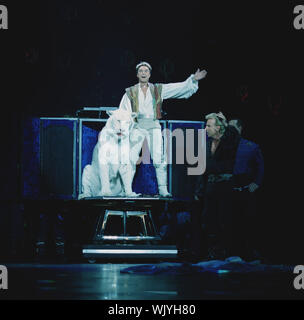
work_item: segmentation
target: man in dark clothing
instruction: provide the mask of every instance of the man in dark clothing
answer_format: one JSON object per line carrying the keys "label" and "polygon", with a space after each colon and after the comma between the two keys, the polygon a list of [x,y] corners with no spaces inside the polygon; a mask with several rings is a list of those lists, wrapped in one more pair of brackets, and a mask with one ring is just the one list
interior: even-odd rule
{"label": "man in dark clothing", "polygon": [[[256,236],[258,228],[257,225],[257,201],[256,197],[257,189],[261,186],[264,175],[264,162],[262,153],[260,147],[255,143],[241,137],[238,147],[234,169],[233,185],[235,205],[235,228],[234,232],[235,236],[235,248],[237,254],[249,259],[259,258],[260,256],[257,250],[258,237]],[[229,125],[234,126],[241,136],[243,126],[243,122],[239,119],[230,119]]]}
{"label": "man in dark clothing", "polygon": [[[201,240],[203,246],[200,250],[206,251],[208,259],[219,259],[227,257],[232,247],[232,243],[233,221],[232,217],[233,211],[232,190],[233,172],[236,154],[240,139],[238,131],[233,127],[228,125],[225,116],[221,113],[212,113],[206,116],[206,130],[208,137],[206,147],[206,170],[203,175],[199,177],[195,194],[195,199],[200,201],[202,208],[201,224],[203,228],[203,238]],[[198,219],[199,215],[193,215]]]}
{"label": "man in dark clothing", "polygon": [[[236,186],[243,187],[248,187],[249,192],[254,193],[261,185],[263,180],[264,174],[264,162],[262,153],[260,147],[255,143],[251,141],[245,139],[241,136],[238,148],[237,153],[234,169],[234,179]],[[229,125],[234,126],[238,131],[240,135],[242,134],[243,126],[241,119],[233,119],[229,121]]]}

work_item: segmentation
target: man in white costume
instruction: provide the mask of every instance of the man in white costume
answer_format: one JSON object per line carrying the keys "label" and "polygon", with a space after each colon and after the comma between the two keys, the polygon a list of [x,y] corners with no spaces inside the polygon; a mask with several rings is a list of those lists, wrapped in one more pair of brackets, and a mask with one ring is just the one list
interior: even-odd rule
{"label": "man in white costume", "polygon": [[141,129],[145,129],[146,134],[146,138],[153,163],[156,171],[159,193],[160,196],[165,197],[171,196],[167,188],[167,163],[163,145],[163,139],[159,120],[162,117],[161,108],[163,100],[171,98],[183,98],[187,99],[197,92],[198,88],[198,81],[206,77],[207,71],[199,69],[187,79],[183,82],[164,84],[153,84],[149,82],[151,74],[152,68],[150,64],[146,62],[141,62],[136,66],[137,76],[139,83],[127,89],[121,100],[119,108],[137,113],[137,119],[138,125]]}

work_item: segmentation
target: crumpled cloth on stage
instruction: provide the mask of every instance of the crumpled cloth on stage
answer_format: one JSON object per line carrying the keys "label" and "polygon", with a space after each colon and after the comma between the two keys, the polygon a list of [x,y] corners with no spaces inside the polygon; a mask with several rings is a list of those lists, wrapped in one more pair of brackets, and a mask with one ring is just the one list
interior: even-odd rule
{"label": "crumpled cloth on stage", "polygon": [[223,260],[213,260],[200,262],[195,264],[187,263],[168,263],[150,264],[134,266],[123,269],[120,271],[121,273],[136,274],[154,275],[155,274],[191,274],[196,273],[211,272],[220,274],[225,273],[240,273],[263,272],[261,273],[270,272],[292,272],[293,268],[292,266],[282,265],[273,265],[261,264],[259,260],[248,262],[244,261],[239,257],[230,257]]}

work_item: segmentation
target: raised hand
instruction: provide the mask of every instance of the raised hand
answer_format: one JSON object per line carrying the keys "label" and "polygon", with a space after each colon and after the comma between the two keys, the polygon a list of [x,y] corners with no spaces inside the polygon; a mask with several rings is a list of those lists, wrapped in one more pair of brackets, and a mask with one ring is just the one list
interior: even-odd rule
{"label": "raised hand", "polygon": [[206,77],[207,73],[207,71],[205,70],[201,70],[198,68],[194,75],[194,80],[198,81]]}

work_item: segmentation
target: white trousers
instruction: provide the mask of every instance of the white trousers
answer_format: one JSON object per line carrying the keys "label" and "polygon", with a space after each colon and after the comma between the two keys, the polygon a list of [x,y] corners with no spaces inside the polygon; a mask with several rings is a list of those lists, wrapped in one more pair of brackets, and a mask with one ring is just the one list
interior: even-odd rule
{"label": "white trousers", "polygon": [[145,137],[148,145],[149,153],[143,146],[143,163],[150,163],[150,154],[155,168],[157,181],[160,195],[167,196],[169,195],[167,188],[167,155],[165,151],[164,145],[164,141],[160,124],[158,120],[148,119],[138,119],[138,125],[140,128],[145,130]]}
{"label": "white trousers", "polygon": [[152,160],[155,167],[162,165],[167,165],[167,160],[166,155],[164,151],[164,140],[163,138],[160,124],[158,120],[148,119],[138,119],[138,126],[145,131],[145,138],[147,142],[148,150],[143,150],[143,162],[146,163],[145,161],[149,161],[148,155],[144,153],[149,151]]}

